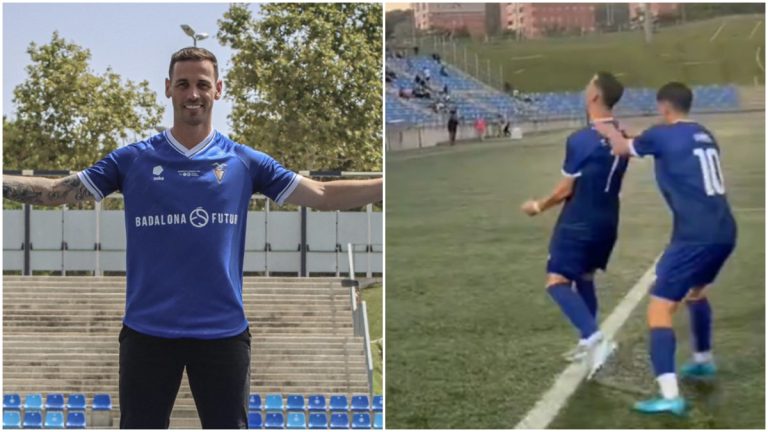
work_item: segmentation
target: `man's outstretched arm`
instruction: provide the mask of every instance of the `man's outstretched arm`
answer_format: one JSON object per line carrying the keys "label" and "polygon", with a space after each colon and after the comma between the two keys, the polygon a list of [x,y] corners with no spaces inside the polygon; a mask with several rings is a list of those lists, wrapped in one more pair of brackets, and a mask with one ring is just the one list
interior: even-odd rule
{"label": "man's outstretched arm", "polygon": [[75,204],[88,201],[96,201],[91,193],[82,183],[76,173],[67,177],[56,179],[37,177],[3,175],[3,197],[15,201],[34,205],[49,206],[58,206],[64,204]]}
{"label": "man's outstretched arm", "polygon": [[383,182],[382,178],[367,180],[340,180],[325,182],[321,182],[306,178],[302,178],[296,188],[286,200],[287,203],[303,206],[325,211],[336,210],[343,210],[361,207],[368,204],[381,201],[383,196]]}

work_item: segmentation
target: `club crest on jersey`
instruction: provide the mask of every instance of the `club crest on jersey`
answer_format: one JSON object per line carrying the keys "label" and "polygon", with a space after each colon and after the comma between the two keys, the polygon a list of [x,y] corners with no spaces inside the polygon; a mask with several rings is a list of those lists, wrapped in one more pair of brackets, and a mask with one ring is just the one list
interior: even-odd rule
{"label": "club crest on jersey", "polygon": [[157,181],[161,181],[165,178],[161,176],[163,172],[163,167],[160,165],[158,165],[153,168],[152,172],[153,176],[153,180]]}
{"label": "club crest on jersey", "polygon": [[214,173],[216,177],[219,184],[221,184],[225,173],[226,163],[214,163]]}

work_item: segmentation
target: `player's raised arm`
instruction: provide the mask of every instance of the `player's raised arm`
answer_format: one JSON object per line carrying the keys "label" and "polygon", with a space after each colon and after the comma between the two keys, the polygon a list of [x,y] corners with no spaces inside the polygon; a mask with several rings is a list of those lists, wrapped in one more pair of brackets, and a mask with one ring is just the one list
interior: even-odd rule
{"label": "player's raised arm", "polygon": [[28,204],[48,206],[58,206],[64,204],[75,204],[88,201],[95,201],[94,197],[82,183],[76,173],[67,177],[56,179],[37,177],[3,175],[3,197],[15,201]]}
{"label": "player's raised arm", "polygon": [[286,200],[287,203],[303,206],[325,211],[334,210],[344,210],[354,208],[381,201],[383,194],[383,182],[382,178],[366,180],[341,180],[322,182],[302,177],[295,189]]}

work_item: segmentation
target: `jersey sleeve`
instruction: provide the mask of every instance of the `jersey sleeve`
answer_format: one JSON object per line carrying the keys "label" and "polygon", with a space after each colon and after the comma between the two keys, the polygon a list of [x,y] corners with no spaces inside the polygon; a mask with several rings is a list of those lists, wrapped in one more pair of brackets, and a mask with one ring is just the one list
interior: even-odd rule
{"label": "jersey sleeve", "polygon": [[246,146],[243,146],[245,156],[247,160],[252,181],[254,192],[259,192],[270,198],[279,205],[283,204],[287,198],[291,195],[298,185],[302,177],[298,174],[291,171],[285,168],[273,158],[263,153]]}
{"label": "jersey sleeve", "polygon": [[658,144],[658,131],[656,127],[651,127],[643,132],[638,136],[634,138],[630,141],[630,153],[636,157],[643,157],[647,155],[658,155],[659,151]]}
{"label": "jersey sleeve", "polygon": [[78,177],[83,184],[93,195],[97,202],[112,193],[121,189],[124,174],[135,157],[136,153],[136,149],[132,146],[126,146],[115,150],[92,166],[78,173]]}
{"label": "jersey sleeve", "polygon": [[583,162],[585,157],[583,147],[578,144],[578,135],[572,134],[566,139],[566,152],[564,162],[562,168],[562,174],[567,177],[575,178],[580,176]]}

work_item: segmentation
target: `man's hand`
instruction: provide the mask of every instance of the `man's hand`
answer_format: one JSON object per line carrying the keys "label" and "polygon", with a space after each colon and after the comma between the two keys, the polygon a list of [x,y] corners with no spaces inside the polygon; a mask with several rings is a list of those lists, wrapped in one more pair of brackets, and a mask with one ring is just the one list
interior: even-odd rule
{"label": "man's hand", "polygon": [[541,213],[541,208],[537,200],[526,200],[521,207],[521,210],[529,216],[535,216]]}
{"label": "man's hand", "polygon": [[630,154],[630,139],[626,138],[623,132],[618,129],[614,124],[606,122],[598,122],[593,124],[594,129],[601,135],[607,139],[612,149],[613,154],[621,156],[628,155]]}

